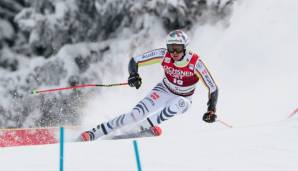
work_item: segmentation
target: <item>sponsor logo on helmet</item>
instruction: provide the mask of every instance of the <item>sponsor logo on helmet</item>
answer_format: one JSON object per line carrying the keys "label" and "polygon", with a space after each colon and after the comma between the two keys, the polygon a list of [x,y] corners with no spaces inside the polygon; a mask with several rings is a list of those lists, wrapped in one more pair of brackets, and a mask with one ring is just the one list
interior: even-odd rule
{"label": "sponsor logo on helmet", "polygon": [[172,39],[168,40],[168,43],[182,43],[184,42],[180,39]]}

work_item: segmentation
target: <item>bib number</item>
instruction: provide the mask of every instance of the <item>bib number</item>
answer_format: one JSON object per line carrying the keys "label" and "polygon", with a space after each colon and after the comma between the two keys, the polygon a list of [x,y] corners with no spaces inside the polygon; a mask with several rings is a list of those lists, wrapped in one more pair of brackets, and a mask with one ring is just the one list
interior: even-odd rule
{"label": "bib number", "polygon": [[182,86],[183,85],[183,81],[175,78],[173,80],[174,83]]}

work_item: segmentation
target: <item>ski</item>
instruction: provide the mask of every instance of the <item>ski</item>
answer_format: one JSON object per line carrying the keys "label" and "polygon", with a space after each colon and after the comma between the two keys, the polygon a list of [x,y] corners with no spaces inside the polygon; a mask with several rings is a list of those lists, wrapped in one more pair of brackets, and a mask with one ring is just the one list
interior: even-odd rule
{"label": "ski", "polygon": [[138,138],[153,137],[159,136],[160,135],[156,135],[151,129],[144,129],[144,130],[137,132],[132,132],[124,134],[118,135],[114,135],[107,138],[109,140],[127,139]]}

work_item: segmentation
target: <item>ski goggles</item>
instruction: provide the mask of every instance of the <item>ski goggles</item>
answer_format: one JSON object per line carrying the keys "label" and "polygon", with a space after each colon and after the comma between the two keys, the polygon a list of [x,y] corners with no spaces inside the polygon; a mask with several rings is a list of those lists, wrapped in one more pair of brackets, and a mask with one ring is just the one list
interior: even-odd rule
{"label": "ski goggles", "polygon": [[175,53],[180,53],[184,51],[184,45],[180,44],[168,44],[167,47],[167,51],[171,53],[177,52]]}

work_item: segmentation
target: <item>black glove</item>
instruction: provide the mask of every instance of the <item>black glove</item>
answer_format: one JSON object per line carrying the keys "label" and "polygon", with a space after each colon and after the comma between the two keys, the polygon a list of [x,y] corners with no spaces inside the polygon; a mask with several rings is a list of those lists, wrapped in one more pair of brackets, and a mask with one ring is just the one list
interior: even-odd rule
{"label": "black glove", "polygon": [[211,111],[206,112],[203,116],[203,120],[208,123],[212,123],[216,121],[217,115],[216,116],[215,112]]}
{"label": "black glove", "polygon": [[128,79],[128,82],[129,86],[134,87],[136,87],[136,89],[139,89],[142,83],[142,80],[138,73],[131,73]]}

